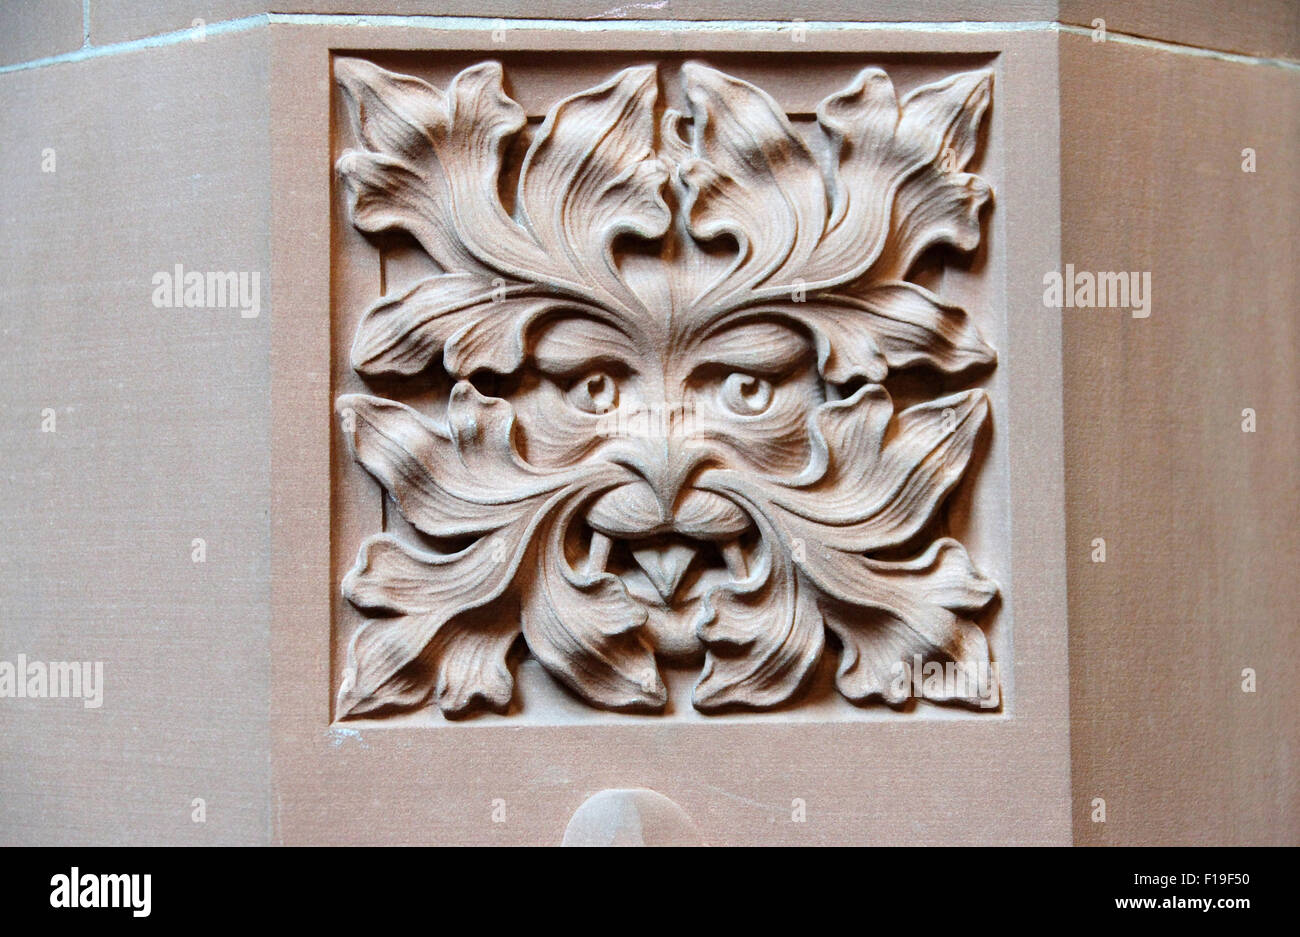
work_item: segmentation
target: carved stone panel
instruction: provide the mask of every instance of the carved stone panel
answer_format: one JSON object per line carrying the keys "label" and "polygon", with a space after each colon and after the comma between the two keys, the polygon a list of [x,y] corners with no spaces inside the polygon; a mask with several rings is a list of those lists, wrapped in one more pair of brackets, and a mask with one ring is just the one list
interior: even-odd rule
{"label": "carved stone panel", "polygon": [[[517,102],[511,65],[484,56],[439,81],[364,56],[336,57],[336,213],[358,233],[349,261],[336,270],[336,416],[352,464],[337,469],[335,551],[357,551],[337,585],[335,719],[502,717],[571,720],[612,712],[666,718],[812,710],[846,719],[952,704],[985,713],[1002,707],[999,586],[957,537],[971,525],[972,482],[988,448],[995,349],[981,327],[996,311],[963,307],[962,289],[979,300],[993,185],[978,172],[995,85],[991,68],[895,68],[836,62],[823,95],[779,81],[791,102],[728,69],[694,58],[641,59],[580,88],[529,82],[529,107]],[[995,522],[976,539],[996,553]]]}
{"label": "carved stone panel", "polygon": [[720,24],[659,30],[621,24],[470,29],[403,24],[275,32],[273,283],[273,757],[276,829],[286,842],[556,842],[647,831],[668,816],[636,792],[654,791],[680,807],[703,843],[994,842],[1061,842],[1069,836],[1069,793],[1062,522],[1059,318],[1041,312],[1041,272],[1059,263],[1055,37],[1031,32],[810,28],[806,35]]}

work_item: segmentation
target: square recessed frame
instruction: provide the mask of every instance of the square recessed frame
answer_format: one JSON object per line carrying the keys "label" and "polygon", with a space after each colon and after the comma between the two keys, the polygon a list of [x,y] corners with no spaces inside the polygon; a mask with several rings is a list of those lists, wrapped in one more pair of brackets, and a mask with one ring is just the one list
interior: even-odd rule
{"label": "square recessed frame", "polygon": [[[651,787],[683,806],[710,843],[1068,843],[1070,827],[1059,322],[1039,306],[1042,272],[1058,266],[1059,222],[1055,39],[1036,32],[803,25],[801,34],[774,24],[722,29],[683,24],[531,25],[521,22],[479,30],[272,25],[273,225],[273,506],[272,739],[276,842],[558,843],[570,815],[587,796],[606,788]],[[993,714],[922,704],[907,712],[839,703],[831,693],[815,705],[759,714],[703,716],[681,706],[668,716],[628,716],[587,709],[555,689],[550,704],[453,723],[433,714],[379,722],[332,722],[344,642],[357,623],[338,589],[362,539],[386,523],[379,489],[353,461],[335,427],[332,402],[338,393],[364,389],[345,359],[358,315],[412,272],[408,257],[378,258],[374,246],[351,227],[331,167],[349,132],[332,80],[333,58],[358,55],[441,86],[462,67],[490,57],[504,63],[519,101],[532,116],[563,95],[591,86],[626,64],[701,59],[764,87],[792,115],[806,114],[865,65],[882,65],[902,90],[951,72],[990,66],[995,87],[979,170],[995,187],[995,207],[985,217],[984,245],[972,266],[946,270],[940,292],[967,308],[1000,354],[997,368],[981,383],[991,396],[994,431],[974,478],[958,492],[954,523],[976,562],[1001,584],[1003,598],[988,631],[1004,684],[1004,708]],[[547,678],[523,666],[517,675],[524,695],[547,692]],[[794,800],[805,802],[806,821],[791,820]],[[494,804],[502,801],[506,822],[493,822]]]}

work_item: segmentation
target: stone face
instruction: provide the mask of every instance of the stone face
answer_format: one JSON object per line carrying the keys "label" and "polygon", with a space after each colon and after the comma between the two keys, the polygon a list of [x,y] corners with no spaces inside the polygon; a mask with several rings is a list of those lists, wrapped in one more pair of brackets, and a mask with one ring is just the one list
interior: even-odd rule
{"label": "stone face", "polygon": [[[681,98],[659,110],[660,66],[632,66],[552,104],[535,130],[505,88],[505,69],[492,59],[463,69],[443,90],[355,57],[334,62],[358,144],[337,159],[353,225],[370,235],[401,233],[440,270],[373,303],[358,325],[349,355],[352,368],[370,383],[388,380],[392,397],[345,393],[335,401],[342,432],[355,459],[381,484],[420,539],[384,533],[366,539],[341,591],[369,619],[350,636],[336,713],[346,719],[435,704],[447,716],[509,708],[515,693],[510,652],[518,643],[558,681],[595,708],[662,713],[670,700],[656,659],[677,658],[699,669],[691,704],[704,713],[794,705],[822,660],[828,631],[839,641],[836,687],[847,699],[902,704],[915,696],[995,710],[1000,701],[985,633],[973,620],[998,593],[957,540],[933,533],[944,499],[963,477],[990,409],[983,390],[947,393],[938,380],[991,370],[997,356],[963,309],[906,277],[940,245],[973,251],[991,186],[967,169],[993,89],[991,69],[954,73],[900,95],[883,69],[866,68],[816,106],[816,122],[800,130],[764,90],[697,61],[669,66]],[[908,408],[895,407],[884,382],[905,369],[929,392]],[[407,406],[433,379],[451,388],[435,408]],[[502,176],[518,183],[503,204]]]}

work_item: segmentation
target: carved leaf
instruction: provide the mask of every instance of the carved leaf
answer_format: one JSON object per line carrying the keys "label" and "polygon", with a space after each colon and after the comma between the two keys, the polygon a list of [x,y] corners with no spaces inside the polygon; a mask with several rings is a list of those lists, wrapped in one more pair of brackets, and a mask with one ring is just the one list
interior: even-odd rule
{"label": "carved leaf", "polygon": [[784,289],[803,273],[803,266],[822,235],[827,218],[826,194],[820,167],[783,112],[766,93],[748,83],[694,62],[682,67],[682,82],[694,115],[694,153],[698,158],[681,169],[689,192],[686,208],[694,235],[706,241],[729,233],[740,245],[736,263],[724,286],[731,292],[750,290],[765,283]]}
{"label": "carved leaf", "polygon": [[[991,190],[978,176],[959,172],[975,153],[978,128],[991,94],[991,71],[967,72],[915,90],[899,105],[890,79],[879,69],[863,70],[847,88],[825,99],[817,109],[833,162],[823,171],[772,99],[753,86],[702,66],[688,65],[682,72],[695,117],[694,159],[683,165],[692,231],[703,240],[730,233],[741,245],[733,270],[698,302],[701,306],[742,307],[784,299],[780,311],[805,323],[818,337],[824,377],[829,381],[882,380],[888,369],[924,363],[950,373],[993,362],[995,357],[963,310],[902,279],[918,257],[933,244],[945,242],[967,251],[979,245],[979,213]],[[806,293],[819,290],[813,302],[804,303]]]}
{"label": "carved leaf", "polygon": [[518,368],[525,357],[524,332],[533,321],[550,311],[575,305],[572,300],[559,300],[530,284],[511,283],[473,273],[448,273],[425,279],[400,296],[383,298],[368,311],[358,328],[350,357],[355,370],[370,377],[384,374],[413,375],[422,371],[441,357],[445,368],[451,375],[467,377],[482,369],[508,374]]}
{"label": "carved leaf", "polygon": [[551,673],[591,703],[612,710],[653,711],[664,707],[668,695],[655,663],[654,652],[640,632],[647,619],[646,611],[629,597],[621,581],[607,573],[590,574],[573,569],[564,556],[563,542],[566,529],[574,522],[573,503],[556,520],[540,533],[536,576],[524,585],[521,607],[523,632],[531,652]]}
{"label": "carved leaf", "polygon": [[[504,143],[525,125],[523,110],[504,93],[500,63],[489,62],[461,71],[444,94],[416,78],[394,74],[363,60],[344,58],[336,62],[336,76],[352,102],[357,134],[367,150],[344,153],[336,167],[350,191],[354,223],[368,233],[396,228],[409,231],[448,274],[471,274],[473,279],[441,279],[436,286],[447,294],[432,300],[425,294],[386,301],[366,319],[361,347],[363,364],[379,353],[374,369],[410,373],[428,353],[447,341],[447,334],[427,328],[431,319],[463,307],[503,276],[506,294],[528,291],[606,305],[625,312],[641,304],[619,278],[609,247],[619,233],[651,238],[663,235],[672,218],[660,192],[668,176],[654,154],[656,84],[654,67],[628,68],[600,86],[555,104],[525,155],[518,188],[519,222],[508,215],[498,194]],[[487,316],[501,332],[503,318],[515,313],[520,329],[537,309],[512,304]],[[404,327],[423,331],[410,350],[396,331]]]}
{"label": "carved leaf", "polygon": [[963,546],[948,537],[935,542],[915,560],[896,563],[860,558],[853,568],[841,558],[835,575],[818,577],[831,599],[823,604],[827,625],[840,638],[842,649],[836,684],[845,696],[859,702],[876,696],[897,703],[913,690],[900,679],[902,663],[912,667],[913,661],[951,661],[961,666],[968,679],[951,684],[930,684],[926,697],[942,701],[955,700],[982,705],[996,704],[996,695],[980,697],[978,691],[981,667],[986,675],[990,659],[984,631],[964,617],[982,610],[996,594],[996,587],[974,569]]}
{"label": "carved leaf", "polygon": [[979,126],[991,98],[992,74],[988,69],[954,75],[914,91],[903,101],[899,135],[914,139],[929,158],[926,166],[900,186],[896,199],[894,228],[873,277],[883,280],[902,279],[919,256],[935,243],[948,243],[963,251],[974,250],[980,239],[979,212],[992,194],[989,185],[977,176],[962,172],[976,152]]}
{"label": "carved leaf", "polygon": [[519,185],[519,200],[526,225],[549,256],[567,259],[574,280],[614,307],[633,308],[640,304],[618,277],[610,247],[617,234],[629,233],[646,239],[664,234],[672,217],[660,193],[668,175],[654,155],[656,83],[656,69],[649,66],[625,69],[604,84],[561,101],[551,109],[524,159]]}
{"label": "carved leaf", "polygon": [[449,272],[476,272],[490,276],[490,269],[509,274],[550,269],[546,256],[506,214],[497,193],[504,142],[525,125],[524,111],[504,93],[500,63],[486,62],[460,72],[445,94],[416,78],[395,74],[361,59],[343,58],[335,62],[335,76],[349,98],[358,136],[367,150],[344,153],[336,168],[351,192],[353,223],[367,233],[399,228],[410,232],[433,259]]}
{"label": "carved leaf", "polygon": [[[424,574],[432,607],[464,613],[498,597],[513,583],[526,550],[537,574],[517,584],[523,632],[531,650],[548,669],[594,703],[614,709],[659,709],[667,698],[650,649],[638,633],[647,613],[628,598],[620,581],[607,574],[588,576],[572,571],[563,555],[563,532],[572,522],[573,507],[591,487],[603,484],[600,472],[537,472],[520,461],[510,441],[513,416],[506,401],[485,398],[464,382],[453,389],[448,426],[444,431],[401,403],[360,395],[341,396],[337,408],[351,427],[355,456],[385,486],[412,525],[433,536],[481,535],[473,545],[445,562],[425,556],[423,568],[403,567],[404,581],[387,584],[406,599]],[[376,607],[405,612],[401,619],[374,621],[359,633],[350,656],[346,703],[351,714],[387,706],[415,705],[426,696],[408,665],[427,655],[505,653],[520,627],[458,635],[452,651],[429,646],[445,623],[428,609],[412,611],[391,596]],[[444,708],[455,712],[478,700],[496,705],[500,684],[475,685],[472,677],[489,678],[497,671],[462,667]],[[390,563],[376,573],[379,583],[358,577],[344,592],[355,605],[400,572]],[[437,674],[440,686],[449,679],[445,665]]]}
{"label": "carved leaf", "polygon": [[833,168],[829,176],[832,198],[827,234],[808,270],[806,280],[839,282],[864,274],[878,256],[889,230],[891,204],[900,181],[920,166],[918,155],[894,144],[900,120],[899,108],[892,82],[881,69],[865,69],[846,88],[822,101],[817,108],[818,122],[830,141]]}
{"label": "carved leaf", "polygon": [[[880,560],[869,553],[905,544],[924,528],[964,471],[988,406],[983,393],[972,391],[912,407],[899,414],[890,437],[892,406],[883,387],[868,385],[848,400],[825,404],[817,412],[823,445],[806,473],[789,485],[774,480],[756,481],[725,471],[710,472],[700,483],[706,488],[733,493],[773,525],[768,541],[787,546],[795,570],[787,578],[805,593],[816,596],[816,606],[803,614],[822,622],[839,636],[843,647],[838,685],[845,696],[860,701],[877,695],[898,701],[888,690],[898,662],[950,660],[967,667],[987,666],[990,656],[982,630],[957,613],[971,615],[986,606],[997,588],[975,570],[961,544],[946,537],[935,542],[916,559],[903,562]],[[762,682],[767,694],[798,689],[778,677]],[[988,704],[971,694],[951,697],[938,690],[930,697]],[[769,613],[766,638],[784,633],[771,625],[786,618]],[[752,706],[768,698],[748,687],[743,695]]]}
{"label": "carved leaf", "polygon": [[889,372],[923,364],[951,375],[995,363],[996,355],[961,308],[941,301],[932,292],[904,280],[862,285],[859,292],[819,293],[800,314],[818,338],[821,374],[829,381],[844,384],[860,377],[877,382]]}
{"label": "carved leaf", "polygon": [[734,471],[714,470],[701,479],[702,487],[736,496],[766,508],[779,527],[779,535],[851,553],[878,551],[904,545],[930,523],[943,500],[963,476],[988,412],[988,397],[981,391],[968,391],[913,406],[897,415],[894,434],[885,442],[893,407],[885,390],[878,385],[866,385],[849,399],[821,405],[816,414],[822,437],[819,456],[815,456],[810,471],[789,482],[778,479],[752,479]]}
{"label": "carved leaf", "polygon": [[355,458],[389,491],[405,518],[429,536],[448,538],[499,531],[536,510],[539,500],[572,482],[575,473],[544,473],[521,461],[512,444],[513,412],[506,401],[484,397],[464,381],[452,390],[446,427],[434,423],[402,403],[365,395],[342,395],[335,406]]}
{"label": "carved leaf", "polygon": [[[824,644],[824,627],[815,589],[797,569],[783,549],[769,549],[752,577],[711,591],[706,597],[696,624],[697,633],[708,649],[702,673],[693,693],[693,705],[706,713],[740,707],[754,709],[772,708],[788,701],[799,691],[820,659]],[[765,540],[775,546],[770,530]]]}
{"label": "carved leaf", "polygon": [[470,613],[500,597],[514,577],[524,546],[520,540],[500,551],[504,542],[483,538],[459,553],[445,556],[416,551],[386,534],[367,539],[343,584],[344,595],[359,608],[392,616],[371,619],[356,633],[349,648],[344,678],[339,691],[338,712],[344,718],[419,705],[432,694],[445,713],[458,714],[478,704],[504,709],[514,690],[505,655],[520,631],[516,622]]}
{"label": "carved leaf", "polygon": [[907,542],[933,519],[941,502],[965,474],[977,437],[988,415],[988,398],[982,391],[972,390],[916,405],[897,414],[897,433],[887,446],[865,486],[873,494],[853,526],[860,527],[864,539],[854,546],[862,550],[883,549]]}

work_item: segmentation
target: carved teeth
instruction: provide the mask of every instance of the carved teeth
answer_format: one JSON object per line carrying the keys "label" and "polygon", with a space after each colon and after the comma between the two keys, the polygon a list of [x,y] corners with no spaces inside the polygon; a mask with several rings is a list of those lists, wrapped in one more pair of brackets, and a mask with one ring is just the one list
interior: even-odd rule
{"label": "carved teeth", "polygon": [[593,531],[585,569],[587,574],[593,575],[604,571],[607,565],[612,545],[611,538],[597,531]]}
{"label": "carved teeth", "polygon": [[730,573],[733,579],[737,581],[745,579],[748,575],[747,562],[739,541],[733,540],[721,544],[720,551]]}

